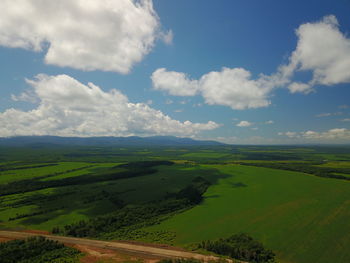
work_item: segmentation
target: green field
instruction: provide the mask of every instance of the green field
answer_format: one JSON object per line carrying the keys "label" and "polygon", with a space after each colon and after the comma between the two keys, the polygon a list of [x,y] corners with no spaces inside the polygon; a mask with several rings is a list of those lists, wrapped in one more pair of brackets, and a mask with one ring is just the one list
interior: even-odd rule
{"label": "green field", "polygon": [[[193,178],[200,175],[212,180],[216,173],[195,166],[183,165],[177,165],[173,167],[160,166],[157,173],[138,177],[122,179],[115,181],[104,181],[88,184],[50,188],[18,194],[7,195],[0,198],[1,205],[0,210],[0,219],[4,227],[17,227],[37,229],[50,231],[55,226],[63,226],[81,220],[104,214],[117,209],[111,201],[109,196],[104,196],[104,192],[111,193],[128,204],[140,204],[162,198],[166,193],[178,191],[190,183]],[[59,176],[60,179],[68,177],[79,176],[74,172],[70,172]],[[29,215],[15,220],[8,220],[18,215]],[[114,164],[106,163],[108,164],[99,164],[100,167],[108,167]],[[45,178],[52,180],[58,176]],[[35,216],[35,213],[43,213]],[[79,171],[79,174],[85,170]]]}
{"label": "green field", "polygon": [[[137,210],[147,207],[145,222],[129,220],[130,224],[91,237],[98,238],[124,238],[150,242],[168,243],[193,248],[195,244],[204,240],[224,238],[244,231],[275,252],[279,261],[285,263],[333,262],[337,263],[350,262],[350,149],[345,147],[308,147],[272,146],[266,147],[246,146],[234,147],[223,146],[219,147],[169,147],[141,148],[78,147],[46,148],[0,148],[0,228],[13,229],[35,229],[51,231],[56,227],[63,229],[68,225],[75,224],[82,220],[89,221],[101,217],[129,211],[129,217],[137,216]],[[210,183],[200,203],[190,203],[169,209],[169,200],[177,200],[179,195],[192,184],[199,178]],[[171,165],[157,164],[158,160],[171,160]],[[158,205],[163,205],[165,212],[161,212],[163,208],[152,214]],[[154,166],[146,166],[154,161]]]}
{"label": "green field", "polygon": [[250,233],[276,252],[283,262],[346,262],[350,260],[350,250],[343,249],[350,244],[350,208],[350,183],[338,180],[325,179],[294,172],[235,165],[228,166],[214,166],[229,177],[220,180],[218,184],[210,187],[206,193],[204,203],[190,210],[166,220],[159,225],[148,228],[148,231],[170,230],[176,233],[176,244],[188,244],[203,240],[229,236],[233,233],[242,232]]}

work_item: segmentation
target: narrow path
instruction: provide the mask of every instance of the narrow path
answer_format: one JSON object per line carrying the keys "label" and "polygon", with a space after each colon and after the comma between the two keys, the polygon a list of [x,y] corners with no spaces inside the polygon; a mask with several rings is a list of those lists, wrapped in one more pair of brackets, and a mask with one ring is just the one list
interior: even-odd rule
{"label": "narrow path", "polygon": [[[119,242],[106,241],[94,240],[90,239],[59,236],[44,234],[39,234],[23,232],[7,231],[0,231],[0,237],[12,238],[17,239],[22,239],[30,237],[39,235],[47,238],[53,240],[58,241],[63,243],[79,245],[86,245],[101,248],[109,249],[113,250],[122,251],[134,254],[140,254],[153,256],[161,258],[179,258],[196,259],[201,260],[206,262],[219,260],[219,258],[214,256],[204,255],[196,253],[169,249],[164,248],[160,248],[137,244],[131,244]],[[232,259],[227,262],[233,263]]]}

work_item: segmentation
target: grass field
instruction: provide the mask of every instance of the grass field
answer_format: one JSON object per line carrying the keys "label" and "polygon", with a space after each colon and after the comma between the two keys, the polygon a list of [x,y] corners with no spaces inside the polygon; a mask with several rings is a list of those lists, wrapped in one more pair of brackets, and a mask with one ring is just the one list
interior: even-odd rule
{"label": "grass field", "polygon": [[155,231],[168,230],[176,233],[176,244],[183,245],[204,240],[225,237],[238,232],[247,232],[260,240],[270,248],[277,252],[279,259],[283,262],[325,262],[337,262],[341,263],[350,261],[350,250],[344,248],[350,245],[350,186],[349,182],[331,179],[326,179],[294,172],[236,165],[215,166],[215,168],[229,176],[220,180],[218,185],[211,186],[205,195],[205,200],[201,205],[169,219],[159,225],[148,228],[147,231]]}
{"label": "grass field", "polygon": [[87,163],[81,162],[62,162],[60,163],[55,163],[41,164],[48,166],[43,166],[37,165],[37,167],[29,168],[26,169],[26,166],[31,166],[29,165],[24,166],[22,165],[18,166],[14,166],[14,169],[9,168],[8,170],[2,171],[0,173],[0,184],[8,183],[10,182],[17,181],[39,177],[46,175],[52,175],[61,173],[65,173],[70,170],[89,166],[92,165]]}
{"label": "grass field", "polygon": [[[162,242],[185,246],[204,240],[225,237],[241,232],[246,232],[277,253],[279,260],[283,263],[337,263],[350,262],[350,181],[343,178],[326,178],[314,176],[321,171],[329,175],[339,175],[350,178],[350,148],[342,147],[301,147],[281,146],[261,147],[249,146],[231,147],[218,147],[123,148],[93,147],[39,148],[28,149],[16,148],[0,148],[0,187],[5,190],[18,184],[32,184],[36,188],[18,191],[12,194],[0,193],[0,228],[52,230],[55,226],[61,227],[111,213],[120,209],[117,199],[132,207],[152,203],[156,204],[167,196],[177,193],[189,185],[196,177],[202,177],[212,184],[204,195],[204,202],[186,211],[178,211],[166,216],[166,220],[149,227],[130,229],[129,238],[152,242]],[[121,164],[155,160],[172,160],[175,164],[155,166],[153,172],[148,173],[146,168],[134,176],[121,178],[113,177],[128,171],[127,167],[116,167]],[[305,169],[314,175],[285,170],[286,166],[290,169]],[[48,185],[44,189],[39,187],[41,183]],[[282,170],[265,168],[272,166]]]}
{"label": "grass field", "polygon": [[[164,166],[160,166],[157,173],[144,176],[123,179],[115,181],[102,181],[91,184],[70,186],[55,188],[50,188],[18,194],[8,195],[0,197],[0,219],[2,227],[17,227],[37,229],[50,231],[54,226],[61,226],[108,213],[118,208],[110,201],[111,195],[106,196],[106,193],[116,196],[128,204],[140,204],[160,199],[168,193],[176,192],[183,188],[193,180],[197,176],[202,176],[210,180],[215,180],[216,175],[216,171],[212,171],[191,165],[175,165],[170,167]],[[58,177],[62,179],[71,176],[75,176],[87,170],[79,170],[76,172],[70,172],[58,176],[45,178],[44,180],[52,180]],[[105,164],[97,164],[100,168],[115,165],[109,163]],[[24,217],[14,220],[8,220],[22,214]],[[20,171],[25,174],[25,169]]]}

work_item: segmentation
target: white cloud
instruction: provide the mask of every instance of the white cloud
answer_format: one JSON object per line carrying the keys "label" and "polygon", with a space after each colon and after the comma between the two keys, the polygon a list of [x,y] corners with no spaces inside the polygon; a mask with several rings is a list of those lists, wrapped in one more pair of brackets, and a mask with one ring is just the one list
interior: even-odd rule
{"label": "white cloud", "polygon": [[313,23],[306,23],[301,25],[296,31],[298,38],[297,48],[292,54],[290,58],[290,63],[288,66],[290,75],[297,71],[311,71],[313,76],[309,83],[310,84],[299,84],[299,87],[295,86],[291,86],[291,91],[298,92],[310,91],[311,86],[318,84],[327,85],[331,85],[350,82],[350,39],[345,36],[339,29],[338,21],[334,15],[330,15],[324,17],[321,21]]}
{"label": "white cloud", "polygon": [[221,72],[211,72],[202,76],[200,80],[200,90],[207,104],[214,105],[223,105],[231,107],[233,109],[243,110],[241,109],[265,107],[270,104],[268,97],[271,88],[265,86],[258,80],[251,80],[251,73],[241,68],[223,68]]}
{"label": "white cloud", "polygon": [[217,123],[210,121],[206,123],[193,123],[189,121],[182,122],[172,119],[168,116],[144,103],[133,103],[129,102],[127,97],[117,90],[113,89],[108,92],[105,92],[92,83],[85,85],[66,75],[51,76],[43,75],[38,75],[35,80],[27,80],[34,90],[36,96],[39,103],[35,109],[28,111],[23,111],[16,109],[9,109],[0,114],[0,136],[37,135],[82,136],[109,136],[152,135],[156,134],[163,135],[171,134],[172,135],[191,136],[198,133],[203,130],[212,130],[219,126]]}
{"label": "white cloud", "polygon": [[320,113],[322,114],[317,114],[316,117],[327,117],[332,115],[332,113]]}
{"label": "white cloud", "polygon": [[124,74],[129,72],[134,64],[140,62],[144,56],[150,52],[159,34],[164,35],[164,42],[170,42],[172,38],[172,32],[164,33],[160,32],[160,24],[159,19],[153,8],[152,0],[97,0],[66,0],[54,1],[32,0],[0,0],[1,15],[0,22],[0,45],[13,48],[22,48],[39,52],[46,50],[45,63],[65,67],[70,67],[87,71],[98,70],[119,72]]}
{"label": "white cloud", "polygon": [[[239,138],[234,136],[225,137],[219,136],[220,137],[210,138],[208,139],[213,140],[228,144],[233,144],[239,142]],[[206,137],[205,139],[207,139]]]}
{"label": "white cloud", "polygon": [[338,116],[343,114],[343,112],[335,112],[333,113],[325,113],[317,114],[316,117],[325,117],[334,116]]}
{"label": "white cloud", "polygon": [[273,120],[269,120],[264,123],[266,124],[274,124],[274,121]]}
{"label": "white cloud", "polygon": [[350,118],[346,118],[344,119],[340,120],[343,122],[350,122]]}
{"label": "white cloud", "polygon": [[254,124],[248,121],[241,121],[235,126],[242,127],[248,127],[253,125]]}
{"label": "white cloud", "polygon": [[174,35],[172,30],[168,30],[167,32],[162,32],[160,33],[160,37],[163,41],[165,44],[170,45],[174,42],[173,41]]}
{"label": "white cloud", "polygon": [[[337,20],[334,15],[324,17],[321,21],[312,23],[307,23],[300,25],[296,32],[298,39],[297,47],[292,53],[287,64],[280,65],[274,74],[268,75],[261,74],[256,78],[252,78],[250,71],[242,68],[224,68],[219,72],[210,72],[204,75],[198,80],[191,79],[184,73],[169,71],[163,68],[156,70],[152,75],[152,80],[154,89],[166,91],[171,95],[180,96],[190,96],[201,95],[207,104],[212,105],[225,105],[238,110],[265,107],[271,104],[269,99],[273,91],[278,88],[287,88],[292,93],[302,93],[307,94],[314,91],[314,86],[318,84],[327,85],[332,85],[350,82],[350,39],[340,32]],[[294,74],[299,71],[311,71],[312,75],[312,79],[306,83],[302,83],[294,80]]]}
{"label": "white cloud", "polygon": [[335,140],[350,140],[350,130],[343,128],[333,128],[335,129],[331,129],[325,132],[305,131],[307,132],[302,133],[302,137],[309,139],[316,139]]}
{"label": "white cloud", "polygon": [[290,131],[283,133],[284,132],[279,132],[278,135],[280,136],[284,136],[284,135],[290,138],[294,138],[299,136],[298,135],[296,132],[291,132]]}
{"label": "white cloud", "polygon": [[11,97],[12,100],[15,101],[21,101],[25,102],[36,103],[38,102],[36,94],[31,90],[28,90],[21,93],[22,94],[15,96],[17,95],[12,94]]}
{"label": "white cloud", "polygon": [[166,91],[170,94],[176,96],[195,96],[198,91],[198,81],[189,79],[189,78],[186,74],[173,71],[168,71],[164,68],[160,68],[152,73],[151,77],[154,90],[161,90]]}
{"label": "white cloud", "polygon": [[228,106],[234,109],[243,110],[241,109],[266,107],[271,103],[268,99],[271,88],[268,84],[267,86],[264,78],[260,78],[257,80],[251,80],[251,73],[241,68],[224,68],[219,72],[210,72],[204,75],[198,80],[191,79],[184,73],[168,71],[164,68],[161,68],[154,71],[151,77],[154,89],[159,90],[167,91],[169,94],[179,96],[193,96],[198,94],[202,95],[208,105],[221,105]]}
{"label": "white cloud", "polygon": [[295,82],[294,82],[289,85],[288,86],[289,91],[292,93],[302,93],[307,94],[313,91],[314,91],[311,85],[303,83]]}
{"label": "white cloud", "polygon": [[281,133],[283,132],[278,133],[278,135],[285,136],[303,141],[316,142],[345,142],[349,143],[350,139],[350,130],[345,128],[336,128],[326,131],[322,132],[314,131],[310,130],[302,132],[289,132]]}

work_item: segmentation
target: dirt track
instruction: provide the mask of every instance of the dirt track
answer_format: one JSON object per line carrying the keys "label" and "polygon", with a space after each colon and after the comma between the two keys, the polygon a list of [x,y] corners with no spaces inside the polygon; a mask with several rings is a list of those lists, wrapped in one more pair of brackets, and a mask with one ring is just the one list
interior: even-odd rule
{"label": "dirt track", "polygon": [[[102,248],[135,254],[143,255],[152,256],[160,258],[192,258],[204,261],[218,260],[218,258],[214,256],[210,256],[189,252],[148,246],[136,244],[131,244],[119,242],[115,242],[94,240],[82,238],[75,238],[71,237],[57,236],[45,234],[40,234],[40,235],[52,240],[55,240],[66,244],[83,245],[94,247]],[[21,239],[33,236],[37,236],[39,234],[23,232],[7,231],[0,231],[0,237],[15,239]],[[233,262],[229,260],[229,262]]]}

